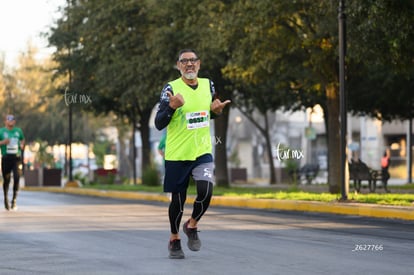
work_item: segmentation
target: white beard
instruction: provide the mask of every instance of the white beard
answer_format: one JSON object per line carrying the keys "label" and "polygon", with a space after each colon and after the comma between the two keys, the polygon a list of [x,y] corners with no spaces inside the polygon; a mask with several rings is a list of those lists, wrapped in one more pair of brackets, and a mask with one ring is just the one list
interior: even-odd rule
{"label": "white beard", "polygon": [[182,75],[187,79],[188,79],[192,80],[197,78],[197,73],[183,73],[182,71]]}

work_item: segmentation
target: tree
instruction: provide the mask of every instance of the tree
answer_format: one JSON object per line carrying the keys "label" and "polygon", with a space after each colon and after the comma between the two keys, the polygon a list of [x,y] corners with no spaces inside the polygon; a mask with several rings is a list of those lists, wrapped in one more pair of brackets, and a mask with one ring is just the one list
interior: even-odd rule
{"label": "tree", "polygon": [[[96,1],[75,1],[52,31],[50,42],[58,48],[54,58],[59,62],[59,72],[66,73],[69,68],[74,72],[71,89],[80,89],[91,97],[93,104],[87,106],[97,114],[115,113],[120,121],[125,121],[141,131],[143,143],[143,166],[150,164],[148,124],[151,111],[157,101],[163,84],[179,75],[172,68],[178,49],[196,48],[203,62],[200,76],[207,76],[213,79],[222,100],[235,98],[236,104],[248,115],[255,109],[265,117],[270,112],[278,109],[295,110],[320,104],[324,111],[328,144],[329,191],[336,194],[340,188],[340,176],[338,52],[337,3],[333,1],[254,1],[250,0],[230,1],[186,1],[172,0],[168,1],[148,0],[132,1],[122,0],[115,3],[108,0]],[[354,21],[358,27],[350,33],[363,33],[360,39],[349,39],[348,78],[352,87],[353,80],[364,79],[366,71],[372,73],[367,84],[371,84],[387,75],[390,84],[379,85],[385,90],[390,91],[397,81],[411,87],[412,61],[404,60],[404,56],[410,56],[412,47],[411,15],[409,10],[398,19],[398,5],[389,0],[373,1],[349,1],[350,22]],[[226,147],[218,145],[216,149],[216,173],[218,185],[228,185]],[[397,114],[398,108],[387,109],[383,103],[389,102],[389,98],[381,96],[378,103],[370,103],[366,108],[353,100],[349,104],[352,109],[374,113],[381,107],[384,116],[388,113],[390,118]],[[215,132],[225,144],[226,131],[228,124],[228,109],[215,122]],[[388,47],[381,47],[380,53],[373,48],[367,50],[363,45],[368,41],[379,39],[385,33]],[[379,53],[389,54],[375,67],[366,66],[362,57],[375,57]],[[268,155],[271,160],[271,141],[268,133],[269,125],[256,123],[268,144]],[[406,111],[413,105],[404,103],[409,88],[402,90],[401,101]],[[371,18],[378,15],[392,18],[388,24]],[[389,29],[395,23],[401,30],[396,38]],[[389,74],[386,66],[387,62],[394,62],[393,73]],[[363,69],[360,74],[350,71],[351,65]],[[353,88],[351,93],[364,87]],[[407,4],[404,8],[412,11]],[[271,182],[275,181],[271,172]]]}
{"label": "tree", "polygon": [[51,44],[58,47],[54,57],[60,64],[60,73],[64,73],[70,70],[73,74],[71,89],[75,90],[81,90],[91,98],[91,103],[88,108],[98,114],[114,113],[120,121],[126,120],[132,127],[132,131],[139,130],[143,141],[142,154],[142,170],[150,163],[149,124],[150,115],[159,95],[151,91],[152,82],[146,80],[155,75],[152,60],[145,57],[149,24],[147,19],[145,1],[120,1],[115,4],[111,1],[79,1],[66,8],[66,16],[58,21],[57,27],[53,29],[49,39]]}
{"label": "tree", "polygon": [[[277,15],[280,7],[271,1],[262,1],[258,4],[251,1],[239,1],[233,6],[232,13],[249,15],[237,17],[236,22],[227,21],[227,29],[232,30],[226,33],[228,41],[239,41],[231,49],[231,59],[224,69],[226,76],[236,83],[235,106],[253,123],[263,136],[266,143],[267,158],[269,162],[270,183],[275,185],[276,181],[274,159],[274,150],[273,141],[270,136],[271,129],[268,114],[282,108],[289,109],[293,103],[289,88],[289,82],[282,67],[284,52],[280,51],[283,47],[274,48],[272,43],[283,44],[288,43],[290,38],[279,22]],[[263,119],[254,118],[254,109],[258,112]]]}
{"label": "tree", "polygon": [[348,88],[350,108],[354,113],[370,115],[388,121],[395,119],[405,120],[414,118],[414,102],[412,98],[412,93],[414,82],[413,74],[414,70],[413,62],[414,56],[412,49],[414,45],[414,5],[413,1],[399,0],[395,1],[389,0],[381,0],[379,1],[350,1],[349,6],[349,41],[350,47],[349,51],[350,61],[348,72]]}
{"label": "tree", "polygon": [[[211,56],[212,60],[205,62],[214,66],[204,66],[210,75],[220,75],[221,64],[226,61],[217,57],[216,53],[220,51],[218,45],[214,46],[215,51],[211,54],[209,49],[213,44],[213,30],[204,26],[208,11],[205,6],[196,1],[161,1],[119,1],[115,3],[107,1],[79,1],[66,8],[66,16],[58,21],[57,27],[53,29],[49,41],[58,48],[54,58],[60,63],[59,72],[64,73],[71,69],[74,75],[72,87],[78,87],[91,96],[94,102],[90,106],[95,113],[103,113],[114,112],[120,119],[124,118],[140,130],[143,143],[143,169],[150,164],[149,129],[149,119],[153,107],[158,100],[162,85],[173,78],[178,77],[178,72],[172,70],[178,49],[189,47],[196,48],[202,56]],[[220,92],[220,96],[226,96],[224,78],[215,78],[216,86]],[[209,7],[220,6],[220,0],[215,3],[209,3]],[[68,44],[72,50],[68,56]],[[194,13],[195,6],[199,13]],[[220,60],[216,65],[213,60]],[[221,117],[226,119],[228,113]],[[225,145],[222,150],[225,155]]]}
{"label": "tree", "polygon": [[[68,130],[67,123],[67,115],[65,106],[68,102],[64,95],[56,93],[58,84],[60,80],[52,81],[53,77],[52,69],[54,65],[49,59],[39,60],[35,59],[37,49],[28,44],[28,50],[20,55],[18,66],[13,70],[13,75],[16,80],[16,88],[13,92],[15,99],[12,103],[19,118],[19,124],[25,131],[27,141],[41,140],[53,144],[60,144],[65,143]],[[94,121],[82,114],[77,116],[73,128],[74,142],[80,142],[87,143],[93,139],[94,128],[92,126]],[[42,123],[34,124],[33,121],[38,121]]]}
{"label": "tree", "polygon": [[[333,43],[334,32],[332,28],[332,22],[335,18],[320,21],[321,14],[326,12],[328,5],[306,1],[293,2],[289,1],[276,2],[272,1],[237,1],[230,14],[244,16],[229,16],[226,35],[229,41],[239,41],[231,46],[231,58],[224,70],[228,78],[237,83],[237,97],[238,105],[246,116],[253,122],[263,135],[266,141],[270,167],[271,183],[275,183],[272,146],[268,127],[267,112],[280,109],[287,110],[294,110],[304,107],[311,107],[318,103],[325,107],[325,114],[332,113],[331,119],[337,117],[334,112],[339,105],[336,71],[331,69],[336,62]],[[331,163],[336,163],[334,158],[338,158],[339,146],[336,141],[336,136],[331,134],[329,138]],[[251,115],[254,109],[259,111],[264,119],[264,125],[260,125]],[[332,133],[339,128],[339,121],[328,120],[329,129],[333,129]],[[334,168],[340,168],[330,165],[333,177],[338,174]],[[336,192],[336,188],[332,188],[332,192]],[[330,182],[336,182],[335,178]]]}
{"label": "tree", "polygon": [[[351,57],[348,82],[348,88],[350,107],[354,113],[376,117],[384,121],[390,121],[394,119],[407,120],[411,126],[414,118],[414,101],[412,95],[414,84],[414,54],[412,50],[414,46],[414,5],[413,1],[399,0],[394,1],[388,0],[378,1],[352,1],[349,8],[350,12],[349,27],[351,47],[349,53]],[[408,180],[411,181],[411,157],[408,157],[409,162],[407,166],[409,176]],[[412,148],[412,139],[410,143],[407,148]],[[411,149],[406,155],[411,156]],[[411,137],[414,133],[409,133]]]}

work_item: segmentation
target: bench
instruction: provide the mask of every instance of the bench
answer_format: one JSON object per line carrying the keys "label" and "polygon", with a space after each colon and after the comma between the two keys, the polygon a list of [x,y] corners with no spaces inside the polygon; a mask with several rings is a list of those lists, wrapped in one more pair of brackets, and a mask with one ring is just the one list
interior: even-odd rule
{"label": "bench", "polygon": [[[384,175],[382,171],[383,170],[372,170],[374,171],[375,183],[375,184],[376,185],[376,182],[381,182],[383,188],[387,193],[391,191],[388,190],[387,183],[390,177],[389,173],[387,172],[388,173]],[[375,186],[374,187],[374,192],[376,187],[377,186]],[[384,178],[385,175],[385,180]]]}
{"label": "bench", "polygon": [[311,184],[312,182],[316,177],[319,171],[319,164],[306,164],[300,168],[297,173],[299,181],[300,180],[306,180],[307,185],[308,184]]}
{"label": "bench", "polygon": [[[375,170],[369,167],[363,162],[360,160],[356,161],[353,161],[349,163],[349,172],[350,180],[354,180],[354,187],[357,192],[360,192],[362,182],[367,181],[370,192],[375,192],[376,188],[376,182],[378,181],[382,181],[382,175],[381,170]],[[382,187],[388,192],[386,184]]]}

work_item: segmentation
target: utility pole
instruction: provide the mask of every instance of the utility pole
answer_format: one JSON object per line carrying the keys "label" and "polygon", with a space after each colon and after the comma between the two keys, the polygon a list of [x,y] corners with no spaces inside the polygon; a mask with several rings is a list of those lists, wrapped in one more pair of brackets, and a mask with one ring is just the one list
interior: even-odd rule
{"label": "utility pole", "polygon": [[346,151],[347,115],[347,110],[345,88],[345,66],[346,44],[346,27],[345,23],[346,19],[345,10],[345,0],[339,0],[338,18],[338,22],[339,28],[338,27],[339,43],[339,80],[340,102],[340,120],[341,124],[340,139],[340,151],[341,167],[340,171],[341,187],[341,200],[347,200],[348,188],[346,173],[347,162]]}
{"label": "utility pole", "polygon": [[[68,182],[73,182],[73,175],[72,148],[72,143],[73,139],[72,126],[72,102],[70,102],[68,108],[68,145],[69,153],[68,160],[69,158],[68,169],[69,170],[68,177]],[[72,70],[69,66],[68,73],[68,87],[69,93],[71,93],[72,79]],[[69,26],[69,31],[71,31],[70,24],[70,14],[71,0],[67,0],[67,18]],[[69,41],[68,46],[68,55],[69,61],[71,58],[71,41]]]}
{"label": "utility pole", "polygon": [[412,158],[413,136],[413,129],[412,125],[413,121],[413,117],[408,120],[408,124],[407,143],[407,183],[412,183]]}

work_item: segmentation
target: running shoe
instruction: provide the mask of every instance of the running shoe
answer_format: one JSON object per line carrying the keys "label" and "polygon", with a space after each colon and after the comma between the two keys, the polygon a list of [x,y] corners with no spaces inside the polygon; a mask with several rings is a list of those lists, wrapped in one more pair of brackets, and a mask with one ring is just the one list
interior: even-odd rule
{"label": "running shoe", "polygon": [[183,224],[183,232],[187,235],[188,239],[187,245],[190,250],[195,251],[199,251],[201,247],[201,242],[199,238],[198,237],[198,233],[197,228],[188,228],[188,226],[189,220]]}
{"label": "running shoe", "polygon": [[183,259],[185,256],[181,247],[181,243],[179,239],[177,239],[169,242],[168,246],[169,254],[169,258],[172,259]]}
{"label": "running shoe", "polygon": [[11,209],[12,210],[17,210],[18,208],[17,207],[16,200],[12,200]]}

